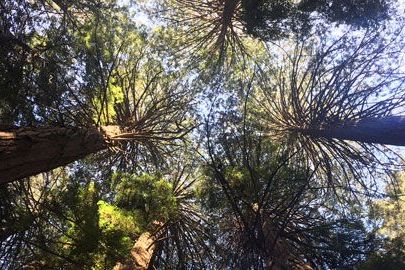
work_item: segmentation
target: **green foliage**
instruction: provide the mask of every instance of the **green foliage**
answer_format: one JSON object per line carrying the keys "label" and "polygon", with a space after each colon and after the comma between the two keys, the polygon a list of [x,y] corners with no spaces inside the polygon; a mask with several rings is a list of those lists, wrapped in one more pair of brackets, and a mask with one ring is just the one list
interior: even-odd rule
{"label": "green foliage", "polygon": [[397,181],[395,185],[387,187],[387,198],[376,201],[372,207],[372,211],[371,216],[377,219],[381,219],[383,223],[379,231],[380,234],[385,236],[391,239],[402,239],[402,241],[405,241],[405,202],[404,198],[405,190],[405,173],[404,172],[400,173],[397,173],[395,178]]}
{"label": "green foliage", "polygon": [[55,190],[52,195],[53,199],[46,203],[55,216],[60,221],[64,222],[63,227],[65,231],[60,237],[60,251],[64,256],[72,258],[72,260],[89,268],[94,264],[94,256],[97,252],[101,235],[101,231],[98,225],[99,216],[98,211],[98,191],[94,182],[90,182],[84,186],[81,186],[77,183],[71,183],[67,185],[65,190]]}
{"label": "green foliage", "polygon": [[79,43],[84,45],[77,48],[79,52],[84,55],[79,60],[85,68],[86,76],[83,77],[86,84],[83,91],[91,102],[90,106],[94,107],[92,119],[95,123],[108,124],[112,123],[116,117],[116,113],[114,105],[118,103],[123,103],[124,99],[124,91],[129,91],[123,88],[123,77],[127,71],[126,67],[131,67],[137,69],[141,66],[140,60],[143,56],[143,51],[146,45],[146,33],[140,29],[130,20],[129,15],[124,9],[111,10],[111,16],[105,16],[101,14],[96,14],[93,21],[83,25],[81,31],[75,34]]}
{"label": "green foliage", "polygon": [[302,36],[308,34],[316,19],[318,24],[322,21],[318,19],[326,20],[326,24],[334,23],[343,23],[360,27],[368,27],[378,25],[383,19],[388,19],[391,1],[371,0],[363,0],[359,1],[347,0],[302,0],[298,1],[282,0],[272,1],[242,0],[243,12],[242,19],[248,33],[263,40],[273,40],[288,36],[292,33]]}
{"label": "green foliage", "polygon": [[375,201],[371,207],[371,211],[370,216],[372,220],[381,224],[378,229],[377,233],[383,240],[382,246],[381,250],[374,253],[370,257],[365,263],[360,266],[360,269],[365,270],[381,269],[382,265],[386,269],[403,269],[405,266],[405,205],[404,201],[405,187],[405,175],[403,171],[402,173],[397,173],[396,178],[397,182],[396,185],[387,187],[387,194],[388,196],[383,199]]}
{"label": "green foliage", "polygon": [[[394,66],[393,51],[380,54],[387,44],[396,41],[369,35],[355,46],[359,33],[349,31],[339,39],[324,34],[325,28],[342,24],[358,27],[374,27],[390,16],[390,0],[303,0],[299,1],[281,0],[177,0],[163,1],[165,21],[141,27],[131,13],[140,7],[133,1],[98,0],[70,1],[50,0],[38,1],[10,0],[0,6],[0,131],[14,126],[38,126],[99,127],[103,125],[117,125],[121,134],[106,139],[109,148],[92,158],[29,180],[0,186],[0,269],[112,269],[117,263],[130,260],[132,247],[142,233],[149,232],[158,239],[150,268],[163,269],[262,269],[288,256],[282,269],[299,268],[291,262],[304,261],[319,269],[348,269],[369,256],[360,269],[399,269],[404,266],[405,215],[403,200],[381,200],[373,205],[373,216],[382,226],[375,240],[363,223],[364,197],[359,191],[368,191],[367,182],[380,179],[362,178],[364,171],[376,171],[373,163],[379,156],[370,151],[366,155],[350,143],[322,140],[291,142],[305,138],[298,134],[284,135],[287,129],[323,127],[337,125],[340,115],[352,120],[391,114],[403,104],[403,74],[392,68],[385,69],[386,62]],[[302,37],[314,33],[314,38],[272,42],[288,36]],[[400,192],[389,192],[392,199],[405,192],[404,181],[401,177]],[[325,180],[318,175],[320,165],[324,167]],[[391,96],[379,102],[378,94],[386,96]],[[342,204],[338,199],[351,197]],[[269,116],[274,123],[266,123]]]}
{"label": "green foliage", "polygon": [[117,183],[115,201],[118,207],[125,209],[128,211],[136,211],[142,216],[143,228],[145,229],[155,221],[163,222],[171,218],[175,218],[178,210],[178,206],[176,198],[174,194],[172,184],[158,175],[154,175],[144,174],[140,175],[118,174],[114,176],[113,181]]}
{"label": "green foliage", "polygon": [[[115,191],[118,205],[109,203],[101,199],[102,195],[97,184],[93,181],[80,179],[84,176],[79,172],[73,176],[69,177],[61,171],[59,176],[55,175],[51,182],[40,177],[33,179],[31,186],[23,183],[14,186],[8,185],[1,188],[2,196],[0,209],[6,218],[1,220],[0,245],[14,238],[18,239],[26,249],[21,251],[20,256],[29,256],[31,248],[41,259],[41,267],[76,269],[80,266],[85,269],[112,269],[118,261],[124,262],[128,259],[132,247],[140,234],[154,227],[152,222],[170,218],[176,206],[175,199],[172,194],[172,186],[160,177],[156,177],[145,174],[141,176],[125,174],[120,175],[122,180]],[[27,265],[36,263],[34,258],[26,261],[16,261],[14,265]],[[118,174],[114,180],[118,181]],[[3,254],[3,259],[7,261]]]}
{"label": "green foliage", "polygon": [[116,206],[108,204],[109,203],[102,201],[98,201],[100,219],[99,221],[99,225],[102,229],[102,230],[106,232],[116,230],[124,231],[128,234],[140,234],[140,229],[136,225],[138,224],[136,215],[134,211],[130,212],[120,209]]}
{"label": "green foliage", "polygon": [[140,225],[142,222],[136,212],[137,211],[126,211],[119,208],[104,201],[99,201],[98,204],[99,222],[99,226],[102,236],[102,250],[97,255],[101,269],[102,262],[107,262],[104,267],[112,268],[117,261],[123,261],[127,258],[134,243],[134,238],[142,232]]}
{"label": "green foliage", "polygon": [[[94,20],[94,15],[98,12],[107,8],[108,4],[103,1],[72,1],[61,9],[54,1],[37,2],[16,0],[5,3],[0,10],[2,21],[0,40],[3,46],[0,56],[0,104],[2,104],[0,111],[0,121],[5,124],[33,125],[39,123],[56,123],[67,122],[58,115],[54,111],[65,111],[66,107],[76,107],[65,99],[77,91],[72,85],[78,86],[78,80],[80,57],[80,41],[76,37],[77,33],[82,31],[81,27]],[[85,12],[85,16],[78,16],[78,11]]]}

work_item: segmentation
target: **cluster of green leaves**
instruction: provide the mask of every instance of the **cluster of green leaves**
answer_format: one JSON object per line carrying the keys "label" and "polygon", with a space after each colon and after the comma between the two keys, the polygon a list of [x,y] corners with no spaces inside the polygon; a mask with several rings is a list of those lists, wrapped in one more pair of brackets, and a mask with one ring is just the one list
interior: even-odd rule
{"label": "cluster of green leaves", "polygon": [[[1,260],[5,265],[9,264],[11,268],[21,265],[46,267],[63,267],[67,269],[73,269],[81,265],[89,269],[95,262],[94,256],[99,248],[99,243],[101,232],[98,226],[98,193],[93,181],[83,185],[78,182],[70,182],[63,172],[58,178],[57,182],[39,176],[30,183],[19,182],[14,188],[20,193],[13,193],[13,189],[8,190],[8,194],[13,194],[13,200],[20,200],[19,205],[8,205],[9,211],[15,215],[20,215],[20,208],[24,209],[27,222],[18,222],[23,228],[12,231],[6,231],[2,244],[5,250],[12,248],[7,246],[14,238],[14,254],[15,258],[6,256]],[[3,228],[12,228],[5,224]]]}
{"label": "cluster of green leaves", "polygon": [[[48,176],[48,180],[39,177],[30,184],[24,183],[17,183],[15,187],[3,186],[1,208],[3,217],[1,227],[1,241],[3,250],[2,261],[11,267],[21,265],[34,265],[39,264],[43,269],[50,268],[76,269],[80,267],[87,269],[108,269],[114,267],[118,261],[126,262],[130,256],[130,251],[139,235],[147,231],[153,231],[167,221],[178,219],[179,211],[178,201],[173,192],[173,185],[159,175],[151,175],[147,174],[137,175],[125,174],[115,175],[113,181],[116,185],[113,192],[114,196],[113,200],[107,203],[109,194],[104,195],[94,180],[84,179],[80,172],[68,177],[63,171],[61,175]],[[6,253],[17,246],[21,248],[14,251],[15,258],[8,258]],[[17,261],[20,255],[23,261]]]}
{"label": "cluster of green leaves", "polygon": [[139,176],[133,175],[125,174],[123,175],[118,175],[112,180],[119,182],[115,190],[116,190],[115,202],[118,207],[132,212],[137,211],[143,217],[139,219],[144,223],[145,230],[155,221],[163,222],[171,218],[175,217],[177,210],[177,203],[172,184],[162,177],[145,174]]}

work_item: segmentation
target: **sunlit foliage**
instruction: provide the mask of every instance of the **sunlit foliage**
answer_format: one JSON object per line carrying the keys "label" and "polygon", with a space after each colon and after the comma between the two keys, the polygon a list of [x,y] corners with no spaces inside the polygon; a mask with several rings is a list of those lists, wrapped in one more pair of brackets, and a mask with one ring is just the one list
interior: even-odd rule
{"label": "sunlit foliage", "polygon": [[[403,169],[400,152],[388,145],[405,146],[404,92],[405,88],[403,19],[395,9],[396,1],[370,0],[263,1],[251,0],[172,0],[138,1],[95,0],[75,1],[47,0],[37,1],[10,0],[0,4],[0,162],[3,171],[19,169],[7,156],[33,165],[28,178],[0,185],[0,269],[144,269],[341,269],[402,267],[404,262],[403,177],[392,172]],[[35,146],[42,141],[55,150],[45,157]],[[81,152],[93,138],[102,143],[96,150]],[[52,159],[67,159],[52,167],[46,162]],[[81,137],[78,144],[69,133]],[[52,136],[62,130],[66,137]],[[48,137],[42,130],[53,130]]]}

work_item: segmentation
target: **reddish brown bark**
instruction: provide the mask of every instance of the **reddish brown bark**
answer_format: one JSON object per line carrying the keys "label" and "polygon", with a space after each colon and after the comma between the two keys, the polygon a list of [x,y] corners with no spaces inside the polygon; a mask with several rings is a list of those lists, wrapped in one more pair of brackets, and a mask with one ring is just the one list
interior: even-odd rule
{"label": "reddish brown bark", "polygon": [[155,249],[155,245],[156,237],[148,232],[144,232],[146,233],[141,234],[137,241],[135,243],[131,251],[132,257],[130,261],[124,264],[122,263],[117,263],[113,270],[147,270],[152,259],[153,254]]}
{"label": "reddish brown bark", "polygon": [[53,169],[70,163],[91,154],[107,148],[107,144],[105,140],[105,135],[96,128],[77,128],[51,127],[49,128],[24,128],[2,131],[0,129],[0,183],[13,181]]}
{"label": "reddish brown bark", "polygon": [[355,122],[345,124],[323,129],[299,129],[295,130],[302,134],[317,138],[335,139],[356,141],[366,143],[372,143],[390,145],[405,146],[405,116],[388,116],[390,117],[374,118],[368,118]]}
{"label": "reddish brown bark", "polygon": [[155,247],[155,237],[148,232],[145,232],[139,237],[131,251],[132,256],[134,263],[134,269],[141,270],[147,270],[151,261],[152,257]]}

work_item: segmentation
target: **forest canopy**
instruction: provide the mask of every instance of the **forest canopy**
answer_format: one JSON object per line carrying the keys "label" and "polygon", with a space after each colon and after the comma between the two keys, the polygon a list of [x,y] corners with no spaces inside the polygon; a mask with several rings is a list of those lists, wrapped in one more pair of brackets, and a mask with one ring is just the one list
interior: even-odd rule
{"label": "forest canopy", "polygon": [[156,0],[128,1],[106,0],[10,0],[0,4],[0,269],[143,269],[301,269],[405,269],[405,172],[403,156],[405,143],[405,7],[401,1],[389,0],[275,0]]}

